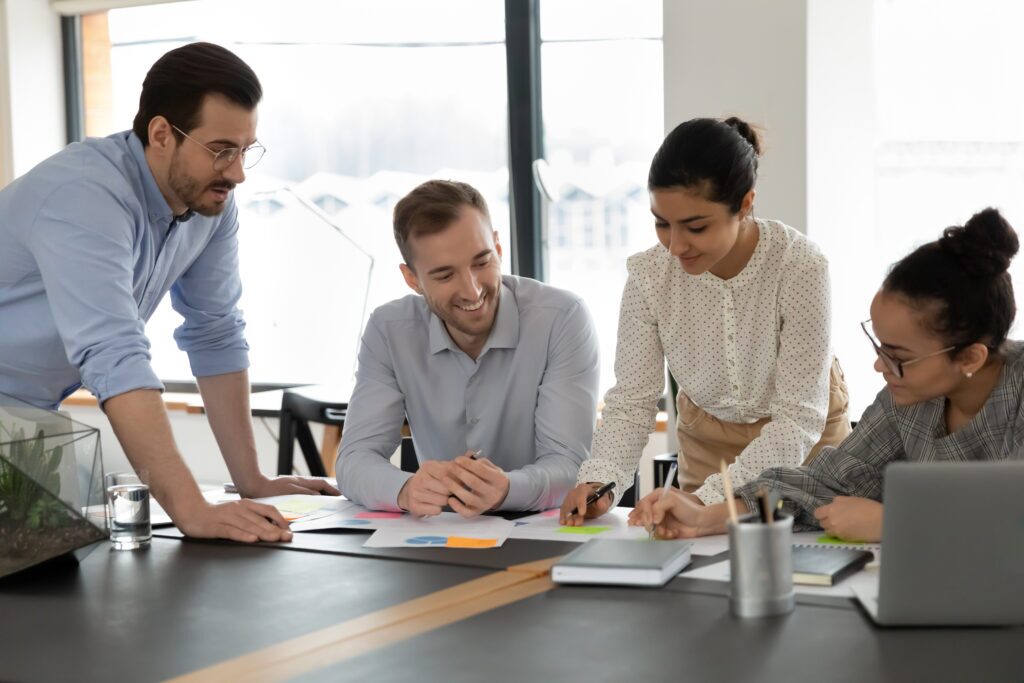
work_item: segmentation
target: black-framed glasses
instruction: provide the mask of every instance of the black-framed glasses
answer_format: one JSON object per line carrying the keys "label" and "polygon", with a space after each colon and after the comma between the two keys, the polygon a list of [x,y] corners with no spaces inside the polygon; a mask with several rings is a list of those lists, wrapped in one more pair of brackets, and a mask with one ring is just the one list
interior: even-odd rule
{"label": "black-framed glasses", "polygon": [[172,128],[186,138],[200,146],[213,155],[213,167],[215,171],[221,172],[228,168],[240,157],[242,158],[242,165],[245,170],[253,167],[260,161],[266,150],[264,146],[257,141],[245,148],[232,147],[216,151],[192,137],[172,123]]}
{"label": "black-framed glasses", "polygon": [[868,324],[872,321],[869,319],[860,323],[862,329],[872,345],[877,355],[882,361],[886,368],[897,377],[902,379],[904,375],[904,367],[918,362],[956,349],[958,346],[950,346],[928,354],[911,359],[901,361],[895,358],[883,349],[872,333],[868,328]]}

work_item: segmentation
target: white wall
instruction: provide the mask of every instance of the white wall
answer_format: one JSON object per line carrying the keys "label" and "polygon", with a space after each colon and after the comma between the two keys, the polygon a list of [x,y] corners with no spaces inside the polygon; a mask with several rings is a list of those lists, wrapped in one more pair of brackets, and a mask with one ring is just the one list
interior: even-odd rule
{"label": "white wall", "polygon": [[66,145],[66,135],[60,19],[44,0],[0,0],[0,187],[27,170]]}
{"label": "white wall", "polygon": [[[205,416],[170,410],[169,416],[175,439],[186,463],[197,480],[205,484],[217,484],[230,481],[229,474]],[[97,407],[65,406],[63,410],[74,419],[100,430],[105,470],[109,472],[126,471],[131,469],[127,459],[104,413]],[[255,419],[254,426],[258,458],[261,471],[268,475],[276,472],[278,423],[276,419]],[[309,473],[296,442],[294,460],[299,473]],[[322,426],[311,424],[314,439],[320,444],[322,436]]]}
{"label": "white wall", "polygon": [[778,219],[804,232],[807,224],[807,35],[808,0],[664,0],[665,119],[667,131],[684,121],[698,116],[721,117],[735,115],[764,128],[766,151],[761,163],[755,210],[757,216]]}

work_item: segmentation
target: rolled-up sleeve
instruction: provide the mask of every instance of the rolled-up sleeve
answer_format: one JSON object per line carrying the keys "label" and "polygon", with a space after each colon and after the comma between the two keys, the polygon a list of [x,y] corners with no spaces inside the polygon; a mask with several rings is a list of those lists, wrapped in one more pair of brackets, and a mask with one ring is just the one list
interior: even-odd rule
{"label": "rolled-up sleeve", "polygon": [[78,369],[84,386],[94,393],[101,403],[114,396],[141,388],[163,389],[163,385],[152,370],[150,348],[133,294],[133,242],[132,227],[136,221],[129,208],[108,187],[84,179],[57,187],[42,205],[24,239],[27,247],[35,259],[46,290],[51,313],[69,362]]}
{"label": "rolled-up sleeve", "polygon": [[799,529],[821,528],[813,514],[817,508],[830,502],[837,495],[860,497],[880,501],[882,496],[883,472],[888,463],[906,458],[903,442],[890,417],[892,413],[892,402],[887,390],[883,390],[863,415],[856,429],[837,448],[824,448],[809,465],[796,467],[774,467],[766,470],[757,478],[738,488],[736,494],[752,510],[757,507],[757,490],[762,486],[777,492],[785,503],[786,511],[793,514]]}
{"label": "rolled-up sleeve", "polygon": [[211,239],[198,257],[171,288],[171,300],[173,308],[184,317],[184,323],[173,332],[179,348],[187,353],[193,375],[199,377],[222,374],[243,370],[249,367],[248,346],[244,335],[245,323],[238,305],[242,291],[239,269],[237,209],[232,199]]}
{"label": "rolled-up sleeve", "polygon": [[399,510],[397,498],[402,486],[414,475],[402,471],[390,463],[390,457],[401,443],[401,428],[405,418],[405,401],[388,354],[387,341],[372,315],[361,340],[355,389],[351,397],[336,467],[337,486],[350,500],[376,510]]}
{"label": "rolled-up sleeve", "polygon": [[596,418],[596,403],[599,375],[599,348],[597,334],[591,317],[582,301],[578,301],[564,316],[560,325],[553,331],[547,364],[538,392],[538,398],[535,410],[536,439],[536,458],[533,463],[508,473],[510,488],[500,510],[541,510],[560,505],[567,492],[573,488],[580,466],[588,456]]}

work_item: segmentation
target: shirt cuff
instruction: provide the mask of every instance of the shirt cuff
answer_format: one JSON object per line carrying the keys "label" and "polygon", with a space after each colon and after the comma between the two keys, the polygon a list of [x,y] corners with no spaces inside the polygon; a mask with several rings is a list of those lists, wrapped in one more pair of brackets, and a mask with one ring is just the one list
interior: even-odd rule
{"label": "shirt cuff", "polygon": [[583,462],[578,475],[577,484],[593,482],[604,483],[615,482],[614,499],[611,508],[616,507],[627,489],[633,485],[633,480],[624,480],[621,471],[609,462],[598,459],[588,459]]}
{"label": "shirt cuff", "polygon": [[704,484],[695,491],[695,495],[707,506],[725,501],[724,489],[720,474],[712,474],[705,480]]}
{"label": "shirt cuff", "polygon": [[188,355],[191,369],[194,377],[204,377],[225,374],[245,370],[249,368],[248,348],[227,348],[229,349],[201,350],[188,351]]}
{"label": "shirt cuff", "polygon": [[107,368],[89,368],[83,375],[83,385],[93,393],[101,405],[107,400],[115,396],[139,389],[155,389],[162,392],[165,387],[153,371],[148,356],[137,354],[128,357]]}
{"label": "shirt cuff", "polygon": [[498,511],[521,511],[526,510],[532,501],[537,497],[531,489],[531,482],[527,473],[520,471],[513,471],[506,473],[509,481],[509,491],[504,500],[497,508]]}
{"label": "shirt cuff", "polygon": [[414,476],[412,473],[406,472],[395,467],[390,466],[376,475],[372,492],[365,506],[372,510],[393,511],[402,511],[398,504],[398,496],[405,483]]}

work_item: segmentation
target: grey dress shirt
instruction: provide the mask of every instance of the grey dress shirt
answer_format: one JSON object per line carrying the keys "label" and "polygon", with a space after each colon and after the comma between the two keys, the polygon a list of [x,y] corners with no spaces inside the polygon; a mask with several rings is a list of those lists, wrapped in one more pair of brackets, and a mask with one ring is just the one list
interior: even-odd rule
{"label": "grey dress shirt", "polygon": [[356,385],[350,403],[336,469],[339,488],[352,500],[373,509],[396,510],[398,493],[410,475],[393,466],[388,460],[400,443],[402,422],[407,419],[419,460],[451,460],[469,450],[481,449],[490,460],[509,474],[510,488],[501,510],[539,510],[557,506],[575,483],[580,464],[588,457],[595,421],[599,366],[597,333],[583,301],[575,295],[526,278],[503,276],[497,316],[489,338],[476,362],[458,348],[421,296],[411,295],[379,307],[369,319],[360,350]]}

